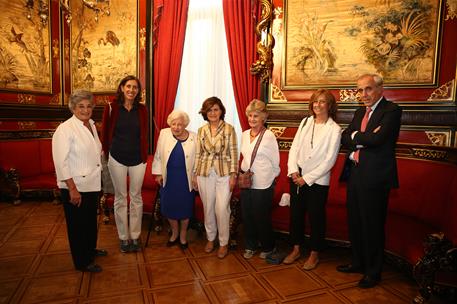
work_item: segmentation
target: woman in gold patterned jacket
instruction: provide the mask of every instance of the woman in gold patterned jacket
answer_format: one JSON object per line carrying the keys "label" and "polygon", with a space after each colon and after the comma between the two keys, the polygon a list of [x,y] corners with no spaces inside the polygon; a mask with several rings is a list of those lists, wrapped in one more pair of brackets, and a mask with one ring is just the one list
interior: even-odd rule
{"label": "woman in gold patterned jacket", "polygon": [[233,126],[225,122],[224,118],[226,111],[220,99],[216,97],[210,97],[204,101],[200,113],[208,123],[199,128],[197,138],[197,148],[195,166],[195,175],[193,181],[194,188],[199,191],[204,209],[204,219],[208,242],[205,247],[205,252],[209,253],[214,250],[214,242],[218,233],[219,247],[217,256],[222,259],[227,255],[228,251],[230,210],[230,205],[229,205],[231,194],[236,183],[238,168],[238,154],[236,134]]}

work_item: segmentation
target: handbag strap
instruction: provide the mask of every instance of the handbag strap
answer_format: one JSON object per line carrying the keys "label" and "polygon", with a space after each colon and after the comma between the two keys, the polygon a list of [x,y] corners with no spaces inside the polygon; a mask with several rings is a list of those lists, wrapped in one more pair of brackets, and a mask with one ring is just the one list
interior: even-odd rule
{"label": "handbag strap", "polygon": [[251,160],[249,170],[250,170],[252,166],[257,153],[258,148],[259,148],[260,143],[266,130],[266,128],[263,128],[259,135],[259,137],[254,148],[251,156]]}

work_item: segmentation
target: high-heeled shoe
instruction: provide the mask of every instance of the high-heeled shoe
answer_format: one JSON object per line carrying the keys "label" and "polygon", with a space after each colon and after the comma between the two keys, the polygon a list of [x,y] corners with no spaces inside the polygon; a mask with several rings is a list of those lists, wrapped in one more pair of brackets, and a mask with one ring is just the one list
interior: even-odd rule
{"label": "high-heeled shoe", "polygon": [[188,242],[185,243],[181,243],[180,241],[180,247],[183,251],[184,250],[188,248]]}

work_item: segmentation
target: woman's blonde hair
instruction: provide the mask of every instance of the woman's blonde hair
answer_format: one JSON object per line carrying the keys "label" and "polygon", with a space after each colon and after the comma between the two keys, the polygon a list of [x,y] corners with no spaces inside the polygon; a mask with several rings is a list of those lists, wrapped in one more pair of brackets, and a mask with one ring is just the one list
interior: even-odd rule
{"label": "woman's blonde hair", "polygon": [[262,101],[257,99],[253,99],[249,104],[247,107],[245,112],[247,117],[251,112],[257,112],[261,114],[262,117],[263,115],[263,120],[266,121],[268,114],[266,108],[266,104]]}

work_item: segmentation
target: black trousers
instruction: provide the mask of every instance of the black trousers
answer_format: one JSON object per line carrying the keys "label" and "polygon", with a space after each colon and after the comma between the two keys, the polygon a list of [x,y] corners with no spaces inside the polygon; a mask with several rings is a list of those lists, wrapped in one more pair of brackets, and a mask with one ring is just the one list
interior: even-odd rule
{"label": "black trousers", "polygon": [[271,214],[274,189],[274,185],[272,185],[266,189],[242,189],[240,194],[241,202],[244,231],[246,249],[255,250],[260,246],[261,251],[267,252],[273,250],[275,244],[272,226]]}
{"label": "black trousers", "polygon": [[305,218],[307,212],[311,227],[310,244],[310,249],[314,251],[322,251],[325,247],[326,221],[326,204],[329,190],[329,186],[314,184],[310,186],[306,185],[300,187],[297,194],[297,186],[291,180],[290,185],[290,193],[291,197],[290,202],[290,238],[292,245],[302,245],[304,240],[305,226]]}
{"label": "black trousers", "polygon": [[76,269],[83,269],[94,261],[97,238],[97,201],[99,198],[99,192],[80,192],[81,196],[81,205],[78,207],[70,203],[69,191],[66,189],[60,189],[65,215],[67,227],[68,238],[73,261],[74,265]]}
{"label": "black trousers", "polygon": [[385,226],[389,193],[391,188],[385,185],[380,185],[376,187],[370,187],[364,186],[364,182],[360,176],[356,165],[353,165],[347,188],[347,204],[348,218],[349,238],[351,242],[352,250],[352,264],[357,267],[364,269],[364,274],[372,276],[380,276],[382,271],[385,237]]}

